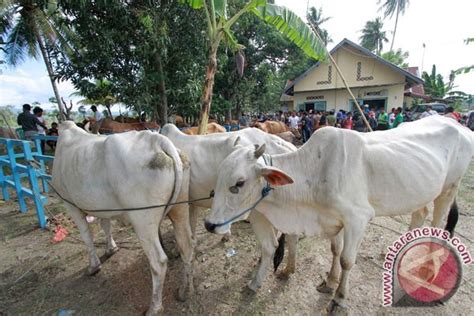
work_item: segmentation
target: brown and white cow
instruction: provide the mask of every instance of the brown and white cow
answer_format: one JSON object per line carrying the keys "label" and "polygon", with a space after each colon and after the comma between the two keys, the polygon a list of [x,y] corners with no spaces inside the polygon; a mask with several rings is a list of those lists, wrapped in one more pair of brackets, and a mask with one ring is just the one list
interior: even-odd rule
{"label": "brown and white cow", "polygon": [[[226,129],[222,126],[214,122],[210,122],[212,123],[208,123],[207,128],[207,134],[221,133],[225,133],[226,131]],[[198,135],[198,126],[194,126],[194,127],[187,128],[183,130],[183,133],[189,135]]]}
{"label": "brown and white cow", "polygon": [[257,122],[254,127],[258,128],[267,133],[276,135],[285,132],[289,130],[287,126],[282,122],[278,121],[266,121],[264,122]]}
{"label": "brown and white cow", "polygon": [[155,122],[149,122],[127,123],[121,123],[113,120],[109,118],[106,118],[98,122],[91,118],[88,123],[85,124],[84,129],[94,134],[109,134],[120,133],[129,131],[154,130],[159,130],[160,126]]}

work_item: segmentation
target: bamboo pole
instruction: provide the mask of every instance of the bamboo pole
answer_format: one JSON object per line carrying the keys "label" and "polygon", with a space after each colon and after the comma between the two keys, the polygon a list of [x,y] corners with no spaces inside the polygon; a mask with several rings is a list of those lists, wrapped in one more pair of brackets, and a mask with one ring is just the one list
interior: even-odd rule
{"label": "bamboo pole", "polygon": [[[344,84],[352,99],[358,110],[362,116],[362,118],[369,131],[373,131],[368,121],[365,116],[363,111],[357,101],[357,100],[348,85],[345,79],[345,78],[337,64],[327,48],[326,46],[325,49],[332,63],[335,67]],[[323,41],[320,35],[311,23],[308,23],[311,28],[321,42],[323,42]]]}

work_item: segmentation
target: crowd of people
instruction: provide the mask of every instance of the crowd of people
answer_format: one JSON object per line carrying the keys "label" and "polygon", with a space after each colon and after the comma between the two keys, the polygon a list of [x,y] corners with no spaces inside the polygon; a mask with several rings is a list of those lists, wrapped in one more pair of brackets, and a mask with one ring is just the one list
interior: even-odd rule
{"label": "crowd of people", "polygon": [[[368,128],[363,118],[364,116],[372,130],[386,130],[396,128],[404,122],[408,122],[413,120],[412,112],[408,109],[404,110],[400,107],[391,109],[388,114],[384,108],[375,109],[365,105],[363,109],[363,116],[358,111],[351,112],[340,109],[337,113],[333,110],[327,111],[319,111],[315,110],[292,112],[286,112],[280,111],[274,114],[260,114],[251,118],[245,114],[241,117],[240,124],[247,127],[252,120],[262,122],[268,120],[280,121],[285,123],[291,129],[298,129],[301,134],[303,143],[309,139],[313,132],[322,127],[331,126],[339,128],[355,130],[361,132],[367,132]],[[466,124],[467,119],[462,117],[459,113],[455,112],[453,107],[448,107],[444,115],[454,119],[462,124]],[[427,106],[426,111],[421,114],[419,118],[435,115],[439,115],[438,112],[434,111],[431,106]]]}
{"label": "crowd of people", "polygon": [[[329,126],[354,130],[367,133],[368,129],[363,117],[364,116],[372,130],[386,130],[398,127],[401,123],[413,120],[411,110],[404,110],[400,107],[391,109],[390,113],[387,113],[384,108],[376,109],[365,105],[363,108],[363,116],[357,111],[352,112],[341,109],[336,113],[334,110],[326,111],[309,110],[308,112],[301,110],[297,112],[287,112],[279,111],[273,114],[263,113],[254,116],[244,113],[238,121],[241,126],[251,126],[253,122],[263,122],[269,120],[280,121],[286,124],[290,129],[299,130],[303,143],[309,139],[313,132],[322,127]],[[35,136],[40,135],[58,136],[58,124],[54,121],[49,129],[43,116],[44,110],[38,106],[33,109],[33,113],[31,113],[31,105],[23,104],[23,112],[18,115],[17,121],[23,131],[25,139],[32,140]],[[464,125],[474,124],[474,117],[462,116],[453,109],[453,107],[448,107],[444,116],[449,117]],[[425,110],[418,118],[422,118],[433,115],[440,115],[428,105]],[[91,107],[95,120],[100,121],[104,118],[95,105]],[[44,153],[46,143],[53,151],[57,142],[51,141],[43,142],[41,147]]]}

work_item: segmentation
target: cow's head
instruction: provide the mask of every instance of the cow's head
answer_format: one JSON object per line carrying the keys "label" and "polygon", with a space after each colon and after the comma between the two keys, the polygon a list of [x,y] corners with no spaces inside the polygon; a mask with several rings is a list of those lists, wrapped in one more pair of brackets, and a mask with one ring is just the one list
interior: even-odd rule
{"label": "cow's head", "polygon": [[265,144],[258,146],[248,146],[244,147],[238,146],[236,150],[229,155],[221,164],[218,170],[218,178],[211,210],[205,221],[205,226],[207,230],[213,233],[223,234],[229,231],[231,224],[236,221],[244,219],[248,216],[248,212],[239,216],[238,215],[255,204],[262,197],[262,191],[268,182],[271,186],[279,186],[293,183],[293,179],[288,175],[275,167],[267,166],[262,156],[265,150]]}

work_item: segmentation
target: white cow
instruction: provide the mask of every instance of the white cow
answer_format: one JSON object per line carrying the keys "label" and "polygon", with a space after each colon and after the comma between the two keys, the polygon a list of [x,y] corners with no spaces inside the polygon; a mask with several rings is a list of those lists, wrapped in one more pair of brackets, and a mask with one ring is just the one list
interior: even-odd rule
{"label": "white cow", "polygon": [[[158,237],[159,225],[169,208],[161,207],[137,211],[117,211],[93,212],[93,210],[110,210],[161,205],[187,199],[189,168],[184,166],[177,150],[167,138],[149,131],[121,133],[110,136],[97,136],[89,134],[71,122],[64,122],[60,127],[53,170],[53,186],[65,201],[68,212],[78,227],[89,252],[90,258],[89,274],[95,274],[100,270],[101,264],[93,244],[93,237],[84,218],[88,213],[101,218],[101,225],[106,235],[107,243],[106,254],[110,255],[117,251],[117,247],[111,235],[110,218],[120,217],[131,223],[149,260],[153,284],[151,304],[146,314],[153,315],[162,310],[162,292],[166,269],[167,258]],[[185,272],[179,293],[181,300],[193,289],[193,273],[192,264],[194,245],[189,224],[188,206],[184,204],[174,208],[168,215],[174,226],[177,242],[184,265]]]}
{"label": "white cow", "polygon": [[[225,223],[253,204],[261,197],[260,193],[267,181],[273,186],[279,186],[258,204],[258,211],[277,229],[287,234],[300,234],[330,237],[333,262],[327,281],[323,282],[322,290],[337,289],[335,295],[328,308],[331,313],[343,309],[347,293],[349,272],[354,264],[359,245],[368,222],[375,216],[390,216],[408,214],[410,210],[420,210],[434,200],[433,226],[439,227],[455,197],[462,177],[468,168],[474,153],[474,138],[472,132],[450,119],[439,116],[433,116],[414,122],[406,123],[395,129],[383,132],[363,133],[329,127],[318,130],[305,145],[296,152],[272,156],[272,166],[266,165],[262,158],[265,148],[249,146],[238,149],[226,158],[221,165],[211,212],[207,217],[205,225],[208,230],[215,233],[226,233],[235,220]],[[412,227],[421,226],[427,213],[419,212],[420,216],[412,217]]]}
{"label": "white cow", "polygon": [[[159,132],[171,139],[175,146],[186,154],[191,164],[189,196],[190,200],[209,196],[210,191],[216,189],[217,171],[220,164],[235,148],[236,142],[243,145],[256,144],[265,144],[269,153],[275,154],[295,151],[296,147],[276,136],[268,134],[256,128],[250,128],[227,133],[200,135],[184,135],[175,125],[167,124]],[[248,286],[255,291],[268,271],[277,244],[276,234],[272,226],[267,219],[257,212],[251,212],[249,218],[257,238],[262,248],[262,259],[255,278]],[[297,236],[288,236],[289,255],[287,265],[281,276],[287,277],[295,271]],[[194,235],[198,214],[198,208],[211,208],[211,199],[194,203],[190,206],[191,224]]]}

